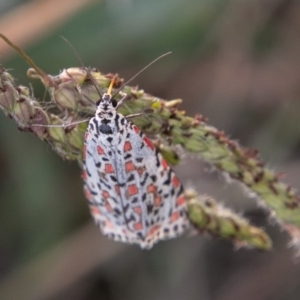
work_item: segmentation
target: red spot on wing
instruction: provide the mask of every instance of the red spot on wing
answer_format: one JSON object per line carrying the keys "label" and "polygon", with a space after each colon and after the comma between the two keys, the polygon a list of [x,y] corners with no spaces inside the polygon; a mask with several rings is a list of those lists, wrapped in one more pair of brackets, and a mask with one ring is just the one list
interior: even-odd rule
{"label": "red spot on wing", "polygon": [[131,143],[128,141],[126,141],[124,145],[124,152],[130,151],[132,148]]}
{"label": "red spot on wing", "polygon": [[147,235],[147,239],[151,238],[160,228],[160,226],[155,226],[151,228]]}
{"label": "red spot on wing", "polygon": [[143,141],[144,139],[144,141],[151,150],[154,150],[155,148],[153,144],[150,140],[149,138],[145,137],[144,137]]}
{"label": "red spot on wing", "polygon": [[184,196],[180,196],[177,200],[177,205],[179,206],[186,203],[186,200]]}
{"label": "red spot on wing", "polygon": [[105,207],[108,212],[112,212],[113,210],[110,204],[107,202],[105,205]]}
{"label": "red spot on wing", "polygon": [[138,193],[138,189],[136,185],[132,184],[134,185],[129,185],[127,189],[127,195],[130,196],[136,195]]}
{"label": "red spot on wing", "polygon": [[110,221],[108,219],[105,223],[105,226],[108,228],[114,228],[114,224]]}
{"label": "red spot on wing", "polygon": [[91,193],[87,187],[85,185],[84,190],[84,192],[86,199],[90,200],[92,197]]}
{"label": "red spot on wing", "polygon": [[120,186],[119,185],[115,185],[115,190],[118,195],[120,195]]}
{"label": "red spot on wing", "polygon": [[143,225],[140,221],[139,223],[135,223],[133,226],[136,231],[142,230],[143,229]]}
{"label": "red spot on wing", "polygon": [[97,147],[97,151],[99,155],[104,155],[105,153],[105,152],[102,147],[98,146]]}
{"label": "red spot on wing", "polygon": [[89,135],[89,134],[87,131],[84,136],[85,141],[88,137]]}
{"label": "red spot on wing", "polygon": [[180,184],[180,183],[179,179],[175,176],[172,181],[173,183],[173,185],[176,189]]}
{"label": "red spot on wing", "polygon": [[100,210],[97,206],[91,205],[90,208],[91,214],[94,215],[101,215],[101,211]]}
{"label": "red spot on wing", "polygon": [[180,215],[179,212],[175,212],[171,215],[170,219],[171,223],[172,223],[179,219]]}
{"label": "red spot on wing", "polygon": [[162,159],[161,163],[164,169],[168,169],[169,167],[169,166],[165,159]]}
{"label": "red spot on wing", "polygon": [[86,171],[85,170],[83,171],[81,176],[83,180],[86,180],[88,176]]}
{"label": "red spot on wing", "polygon": [[115,172],[113,166],[110,164],[106,164],[105,167],[105,172],[108,173],[114,173]]}
{"label": "red spot on wing", "polygon": [[156,197],[154,201],[154,205],[157,206],[159,206],[162,202],[162,198],[160,197]]}
{"label": "red spot on wing", "polygon": [[102,195],[103,198],[106,199],[110,197],[110,195],[107,191],[103,190]]}
{"label": "red spot on wing", "polygon": [[129,161],[125,163],[125,167],[127,173],[128,172],[135,170],[135,166],[133,165],[132,161]]}
{"label": "red spot on wing", "polygon": [[147,193],[155,193],[156,192],[157,188],[155,185],[151,184],[147,187]]}
{"label": "red spot on wing", "polygon": [[138,214],[142,214],[142,210],[141,206],[137,206],[132,209]]}
{"label": "red spot on wing", "polygon": [[140,129],[136,126],[133,126],[133,128],[136,133],[140,133]]}

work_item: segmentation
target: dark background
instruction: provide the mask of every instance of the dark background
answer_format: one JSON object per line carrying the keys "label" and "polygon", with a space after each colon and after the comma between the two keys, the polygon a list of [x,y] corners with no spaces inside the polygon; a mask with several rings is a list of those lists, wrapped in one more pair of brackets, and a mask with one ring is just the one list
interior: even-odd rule
{"label": "dark background", "polygon": [[[117,72],[127,80],[152,60],[165,52],[172,50],[173,54],[159,61],[132,82],[151,94],[168,99],[183,98],[182,108],[190,115],[200,113],[209,118],[210,123],[247,147],[258,147],[263,160],[275,171],[288,173],[284,180],[296,187],[300,186],[300,163],[299,158],[300,138],[300,2],[287,0],[209,0],[122,0],[95,1],[85,0],[54,0],[16,1],[2,0],[0,4],[0,31],[24,49],[46,73],[55,75],[64,68],[80,65],[72,51],[59,36],[63,35],[74,45],[86,65],[99,68],[102,72]],[[185,236],[175,240],[160,243],[148,252],[137,247],[113,242],[104,238],[93,224],[83,194],[79,168],[76,163],[64,162],[46,145],[32,135],[17,131],[17,125],[0,112],[0,299],[20,300],[69,299],[75,300],[114,299],[138,299],[287,300],[300,299],[300,265],[294,250],[288,247],[288,236],[277,226],[268,225],[267,214],[257,206],[255,199],[235,183],[229,182],[196,157],[185,154],[176,170],[184,185],[196,188],[199,193],[208,193],[222,203],[249,218],[253,224],[266,228],[274,242],[274,249],[265,253],[254,250],[236,249],[231,243],[201,236]],[[35,97],[44,98],[45,90],[39,82],[26,78],[27,64],[0,40],[0,63],[10,69],[19,84],[32,85]]]}

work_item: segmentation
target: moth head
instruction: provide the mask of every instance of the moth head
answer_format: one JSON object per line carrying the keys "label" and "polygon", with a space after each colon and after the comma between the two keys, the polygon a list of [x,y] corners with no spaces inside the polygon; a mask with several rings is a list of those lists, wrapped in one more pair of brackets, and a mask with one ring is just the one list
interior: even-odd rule
{"label": "moth head", "polygon": [[110,84],[106,93],[104,93],[96,103],[97,107],[100,108],[107,110],[107,109],[116,107],[117,103],[118,102],[114,99],[113,99],[111,94],[113,85],[114,85],[115,79],[116,78],[113,78]]}

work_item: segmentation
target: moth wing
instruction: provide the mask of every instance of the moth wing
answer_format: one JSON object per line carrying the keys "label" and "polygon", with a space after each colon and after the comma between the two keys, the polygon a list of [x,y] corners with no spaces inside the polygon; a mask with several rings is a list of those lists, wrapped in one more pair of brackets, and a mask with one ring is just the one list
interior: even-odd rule
{"label": "moth wing", "polygon": [[176,175],[146,135],[132,123],[124,118],[122,129],[114,135],[114,141],[109,145],[100,137],[96,142],[91,139],[85,140],[91,153],[86,154],[86,189],[88,193],[92,214],[104,234],[116,240],[138,244],[143,248],[151,248],[157,241],[173,238],[182,234],[189,225],[186,203],[183,193],[183,187]]}

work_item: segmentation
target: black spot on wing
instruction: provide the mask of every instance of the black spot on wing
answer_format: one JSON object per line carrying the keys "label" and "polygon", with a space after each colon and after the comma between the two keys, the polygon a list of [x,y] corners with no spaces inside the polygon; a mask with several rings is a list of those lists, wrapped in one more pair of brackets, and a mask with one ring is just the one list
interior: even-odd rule
{"label": "black spot on wing", "polygon": [[147,212],[148,214],[152,213],[153,209],[154,206],[152,204],[148,204],[147,207]]}
{"label": "black spot on wing", "polygon": [[113,175],[111,175],[110,178],[113,182],[117,182],[117,178]]}
{"label": "black spot on wing", "polygon": [[[90,121],[89,126],[92,130],[94,130],[94,126],[92,122],[91,123]],[[93,121],[94,123],[94,118]]]}
{"label": "black spot on wing", "polygon": [[175,189],[173,187],[171,190],[171,196],[174,196],[175,192]]}
{"label": "black spot on wing", "polygon": [[147,198],[147,194],[145,192],[142,197],[142,201],[145,202]]}
{"label": "black spot on wing", "polygon": [[160,159],[158,158],[160,158],[157,150],[155,151],[156,163],[156,167],[158,168],[161,164]]}
{"label": "black spot on wing", "polygon": [[[101,183],[109,190],[111,190],[111,185],[107,184],[107,181],[102,179],[103,178],[98,179],[100,180],[100,184]],[[102,189],[100,187],[99,185],[99,189]]]}
{"label": "black spot on wing", "polygon": [[133,156],[129,153],[127,153],[124,157],[125,160],[132,157]]}
{"label": "black spot on wing", "polygon": [[127,178],[128,183],[129,182],[133,180],[135,180],[135,178],[133,174],[129,174],[131,175]]}
{"label": "black spot on wing", "polygon": [[151,175],[150,177],[154,183],[155,181],[156,183],[157,177],[156,175]]}
{"label": "black spot on wing", "polygon": [[144,186],[148,177],[149,177],[149,175],[147,172],[143,181],[141,181],[141,186]]}
{"label": "black spot on wing", "polygon": [[182,184],[180,184],[180,186],[178,190],[177,189],[177,194],[176,195],[178,196],[182,194],[184,190]]}
{"label": "black spot on wing", "polygon": [[105,124],[102,124],[98,127],[99,131],[103,134],[107,134],[105,135],[109,134],[113,134],[113,130],[112,129],[109,125]]}
{"label": "black spot on wing", "polygon": [[168,187],[171,183],[171,177],[172,173],[171,168],[168,173],[168,177],[163,183],[163,185],[168,185]]}
{"label": "black spot on wing", "polygon": [[117,130],[118,132],[119,130],[119,121],[120,115],[118,114],[116,114],[115,119],[115,123]]}
{"label": "black spot on wing", "polygon": [[97,195],[99,194],[91,189],[89,189],[92,195]]}
{"label": "black spot on wing", "polygon": [[138,198],[136,197],[134,197],[131,202],[133,203],[137,203],[138,202]]}
{"label": "black spot on wing", "polygon": [[114,208],[114,213],[117,215],[121,215],[121,211],[117,208]]}
{"label": "black spot on wing", "polygon": [[142,239],[142,242],[145,238],[145,236],[141,233],[143,232],[138,232],[137,234],[141,241]]}
{"label": "black spot on wing", "polygon": [[91,176],[91,174],[89,170],[88,169],[87,167],[86,169],[86,173],[87,171],[88,176]]}
{"label": "black spot on wing", "polygon": [[124,213],[126,213],[127,209],[128,211],[129,205],[130,204],[127,204],[123,206]]}
{"label": "black spot on wing", "polygon": [[94,119],[93,117],[92,122],[90,122],[91,127],[94,129],[93,122],[94,124],[97,132],[98,134],[98,123],[95,117]]}

